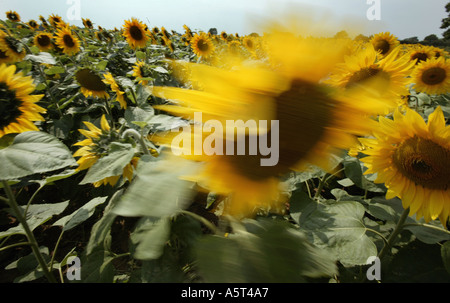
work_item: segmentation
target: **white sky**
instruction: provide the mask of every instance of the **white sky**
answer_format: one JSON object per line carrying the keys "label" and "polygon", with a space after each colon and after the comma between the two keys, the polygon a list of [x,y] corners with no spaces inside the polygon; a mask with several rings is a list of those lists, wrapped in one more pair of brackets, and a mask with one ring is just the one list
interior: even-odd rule
{"label": "white sky", "polygon": [[[121,27],[126,19],[135,17],[146,23],[150,27],[161,26],[181,32],[184,23],[192,28],[206,31],[214,26],[219,32],[223,30],[229,33],[238,33],[243,36],[259,29],[254,26],[254,20],[261,20],[261,16],[269,16],[277,19],[277,11],[287,7],[287,3],[302,3],[311,4],[325,8],[341,19],[357,18],[359,22],[352,29],[364,34],[372,34],[383,31],[389,31],[401,39],[416,36],[421,39],[430,34],[435,34],[440,37],[444,30],[440,29],[441,20],[447,16],[445,9],[446,0],[380,0],[380,12],[381,20],[368,20],[365,13],[372,5],[366,3],[371,0],[203,0],[54,0],[32,1],[28,0],[0,0],[0,18],[5,20],[5,11],[14,10],[19,13],[23,21],[31,19],[38,20],[39,15],[47,17],[51,14],[58,14],[67,22],[81,26],[81,20],[70,20],[67,16],[74,4],[79,3],[81,17],[91,19],[95,24],[107,28]],[[345,28],[335,28],[338,31]]]}

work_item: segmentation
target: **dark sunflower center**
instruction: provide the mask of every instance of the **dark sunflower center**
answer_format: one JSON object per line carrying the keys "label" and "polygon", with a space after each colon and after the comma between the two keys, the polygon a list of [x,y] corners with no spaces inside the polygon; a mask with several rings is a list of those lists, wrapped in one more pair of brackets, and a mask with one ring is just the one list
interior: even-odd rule
{"label": "dark sunflower center", "polygon": [[12,21],[16,21],[20,19],[19,18],[17,14],[13,13],[9,13],[7,17],[8,19]]}
{"label": "dark sunflower center", "polygon": [[[245,155],[237,155],[236,150],[234,156],[227,155],[227,160],[241,173],[247,177],[254,180],[261,180],[285,174],[296,164],[301,160],[305,158],[322,138],[327,127],[333,123],[333,108],[336,102],[318,88],[310,84],[299,81],[294,81],[290,89],[282,93],[275,98],[276,106],[276,118],[279,122],[279,134],[277,138],[279,147],[278,153],[279,157],[278,163],[273,166],[261,166],[260,162],[261,158],[268,158],[259,152],[255,155],[250,155],[249,150],[249,143],[256,139],[246,135],[246,151]],[[267,147],[272,146],[271,137],[271,132],[269,132]]]}
{"label": "dark sunflower center", "polygon": [[253,49],[253,42],[251,40],[247,40],[246,42],[246,46],[251,49],[252,47]]}
{"label": "dark sunflower center", "polygon": [[0,129],[2,129],[14,122],[22,115],[22,110],[21,112],[20,107],[23,102],[17,99],[15,91],[9,89],[5,83],[0,83]]}
{"label": "dark sunflower center", "polygon": [[133,26],[130,27],[129,32],[131,37],[135,40],[139,41],[143,39],[143,34],[141,30],[138,26],[133,25]]}
{"label": "dark sunflower center", "polygon": [[426,53],[420,52],[416,52],[418,53],[413,54],[411,57],[412,60],[416,60],[416,64],[421,63],[419,62],[426,61],[428,59],[428,55]]}
{"label": "dark sunflower center", "polygon": [[106,87],[105,83],[102,81],[101,77],[96,74],[91,70],[87,68],[86,69],[82,69],[77,72],[76,74],[76,78],[78,82],[79,82],[81,86],[92,91],[103,91],[107,88]]}
{"label": "dark sunflower center", "polygon": [[64,45],[70,48],[74,47],[75,45],[75,43],[71,35],[67,34],[66,33],[63,37]]}
{"label": "dark sunflower center", "polygon": [[32,21],[30,21],[29,24],[32,28],[36,28],[38,26],[36,22]]}
{"label": "dark sunflower center", "polygon": [[382,55],[384,55],[388,53],[390,49],[390,45],[388,41],[384,40],[379,40],[374,43],[374,47],[376,51],[380,51]]}
{"label": "dark sunflower center", "polygon": [[8,58],[8,57],[5,52],[0,50],[0,59],[4,59]]}
{"label": "dark sunflower center", "polygon": [[88,21],[87,19],[86,24],[88,28],[92,28],[93,26],[92,22],[89,20]]}
{"label": "dark sunflower center", "polygon": [[37,41],[40,46],[45,47],[49,45],[50,45],[51,41],[49,37],[46,35],[40,35],[39,37],[38,35]]}
{"label": "dark sunflower center", "polygon": [[430,140],[415,136],[415,137],[408,139],[399,145],[393,155],[393,161],[398,170],[406,177],[417,184],[429,189],[445,190],[449,188],[450,184],[450,150]]}
{"label": "dark sunflower center", "polygon": [[202,52],[207,52],[209,49],[209,45],[207,41],[203,39],[200,39],[197,43],[197,45],[198,49]]}
{"label": "dark sunflower center", "polygon": [[428,85],[436,85],[441,83],[445,80],[447,75],[445,70],[439,67],[434,67],[426,70],[422,73],[422,77],[421,78],[424,83]]}

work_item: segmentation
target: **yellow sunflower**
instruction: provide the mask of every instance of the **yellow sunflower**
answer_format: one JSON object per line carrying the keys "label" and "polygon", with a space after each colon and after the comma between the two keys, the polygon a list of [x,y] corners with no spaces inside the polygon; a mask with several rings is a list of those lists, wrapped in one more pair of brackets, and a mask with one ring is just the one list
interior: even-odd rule
{"label": "yellow sunflower", "polygon": [[33,40],[34,41],[34,45],[38,47],[40,50],[45,52],[50,50],[54,47],[53,46],[52,40],[53,38],[52,34],[44,32],[42,32],[37,34],[36,34]]}
{"label": "yellow sunflower", "polygon": [[148,80],[141,78],[147,78],[152,76],[152,74],[150,68],[146,65],[144,61],[138,61],[134,64],[133,68],[133,72],[132,76],[138,79],[138,83],[145,86],[146,85],[148,85]]}
{"label": "yellow sunflower", "polygon": [[195,34],[190,41],[190,44],[193,51],[198,57],[208,58],[213,54],[215,47],[213,43],[206,33],[203,32],[199,34]]}
{"label": "yellow sunflower", "polygon": [[450,126],[445,126],[445,119],[441,108],[437,107],[433,113],[429,115],[427,124],[417,112],[407,109],[405,115],[396,110],[393,120],[381,117],[377,129],[374,133],[375,139],[362,139],[364,144],[369,147],[363,152],[369,156],[361,159],[368,168],[365,174],[378,173],[375,182],[384,183],[388,189],[386,196],[387,200],[398,196],[402,201],[404,208],[410,208],[410,215],[417,214],[418,218],[424,217],[427,222],[439,218],[444,227],[450,214]]}
{"label": "yellow sunflower", "polygon": [[38,129],[32,121],[45,121],[41,114],[47,111],[36,104],[44,95],[30,95],[35,89],[32,77],[24,77],[20,74],[16,74],[16,66],[14,65],[7,66],[3,63],[0,67],[0,137],[10,133],[21,133],[27,131],[37,131]]}
{"label": "yellow sunflower", "polygon": [[428,46],[419,46],[421,47],[416,47],[410,51],[410,60],[416,64],[418,64],[423,61],[433,58],[437,55],[436,54],[433,48]]}
{"label": "yellow sunflower", "polygon": [[[176,105],[162,105],[155,108],[192,120],[201,112],[203,121],[216,121],[223,127],[214,126],[199,133],[195,130],[191,133],[185,131],[158,136],[155,140],[173,147],[174,140],[183,139],[178,147],[184,156],[205,162],[205,169],[195,178],[201,184],[214,192],[229,195],[229,199],[224,212],[237,217],[252,215],[259,209],[282,210],[284,202],[279,190],[279,178],[293,170],[303,169],[311,163],[330,170],[334,168],[331,155],[343,148],[352,147],[356,140],[355,136],[369,132],[372,123],[368,118],[372,113],[385,111],[386,104],[353,91],[333,90],[321,82],[343,58],[348,45],[343,41],[301,38],[283,31],[274,31],[265,41],[272,66],[261,63],[239,61],[235,58],[230,59],[234,66],[222,69],[203,64],[181,63],[173,68],[187,69],[192,89],[165,87],[154,87],[153,92],[156,96],[174,101]],[[278,146],[277,161],[271,165],[261,165],[269,158],[267,150],[250,150],[250,143],[265,135],[273,147]],[[242,129],[226,124],[230,121],[255,121]],[[240,142],[245,142],[244,154],[238,154],[237,147]],[[204,142],[214,143],[214,154]],[[190,137],[203,144],[188,144]]]}
{"label": "yellow sunflower", "polygon": [[80,89],[83,94],[86,97],[92,96],[98,98],[104,98],[106,99],[110,97],[106,91],[107,86],[102,80],[102,78],[93,70],[89,68],[81,68],[76,72],[75,77],[77,81],[81,87]]}
{"label": "yellow sunflower", "polygon": [[408,94],[409,77],[415,62],[410,62],[408,56],[399,57],[400,48],[396,48],[388,55],[381,58],[379,54],[370,44],[364,49],[351,56],[347,56],[344,63],[338,64],[336,70],[331,74],[330,79],[325,82],[331,85],[346,89],[358,86],[381,97],[386,99],[387,102],[392,101],[392,107],[396,107],[400,101],[400,96]]}
{"label": "yellow sunflower", "polygon": [[146,33],[146,25],[135,18],[131,18],[131,21],[125,19],[124,30],[123,35],[128,43],[133,49],[140,48],[145,48],[146,44],[149,39],[148,35]]}
{"label": "yellow sunflower", "polygon": [[0,57],[4,63],[12,63],[20,61],[25,57],[26,53],[25,48],[22,46],[20,41],[8,35],[2,31],[0,31],[0,51],[4,53]]}
{"label": "yellow sunflower", "polygon": [[[103,156],[108,153],[106,146],[111,142],[118,140],[120,137],[117,131],[111,129],[104,115],[101,118],[101,129],[100,129],[90,122],[83,122],[88,129],[89,130],[81,129],[78,131],[88,139],[83,140],[73,145],[78,146],[82,146],[72,155],[75,157],[81,157],[76,161],[79,165],[76,170],[79,171],[88,169],[98,161]],[[117,183],[121,176],[131,182],[133,175],[133,168],[136,168],[139,157],[133,157],[129,164],[124,167],[122,175],[107,177],[92,184],[96,187],[109,184],[113,186]]]}
{"label": "yellow sunflower", "polygon": [[376,51],[380,52],[381,55],[385,56],[389,54],[396,47],[400,44],[400,43],[396,37],[388,32],[383,32],[385,33],[379,33],[374,35],[370,41],[374,47]]}
{"label": "yellow sunflower", "polygon": [[125,97],[125,92],[121,90],[119,86],[115,80],[111,73],[106,73],[104,76],[105,80],[104,78],[103,82],[110,85],[113,92],[114,91],[116,93],[116,97],[122,109],[126,109],[127,107],[127,101],[125,100],[126,96]]}
{"label": "yellow sunflower", "polygon": [[48,20],[53,27],[60,27],[60,26],[65,24],[61,17],[62,16],[60,16],[56,14],[53,14],[49,16]]}
{"label": "yellow sunflower", "polygon": [[422,92],[430,94],[444,94],[450,92],[450,62],[442,56],[437,58],[433,58],[418,64],[413,71],[411,80],[414,84],[413,88],[418,92]]}
{"label": "yellow sunflower", "polygon": [[28,24],[30,28],[35,29],[37,29],[39,27],[38,23],[34,20],[30,20],[26,23]]}
{"label": "yellow sunflower", "polygon": [[68,55],[74,55],[80,51],[80,42],[78,38],[74,35],[73,36],[72,32],[69,27],[61,27],[61,28],[57,30],[56,35],[55,41],[58,47],[61,48],[64,53]]}
{"label": "yellow sunflower", "polygon": [[85,27],[89,29],[93,29],[93,25],[92,21],[88,18],[84,19],[86,18],[82,18],[82,22]]}
{"label": "yellow sunflower", "polygon": [[6,13],[6,17],[11,21],[16,22],[20,22],[21,20],[20,15],[16,12],[11,10],[7,12]]}

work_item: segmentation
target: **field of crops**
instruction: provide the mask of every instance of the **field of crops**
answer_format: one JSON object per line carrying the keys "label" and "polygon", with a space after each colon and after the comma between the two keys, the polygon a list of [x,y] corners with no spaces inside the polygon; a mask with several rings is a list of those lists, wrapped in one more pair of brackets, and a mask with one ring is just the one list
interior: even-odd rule
{"label": "field of crops", "polygon": [[22,21],[19,12],[9,11],[0,23],[0,282],[119,283],[175,282],[180,283],[214,282],[275,283],[317,282],[325,283],[450,282],[450,125],[450,60],[446,49],[429,45],[401,43],[394,33],[384,32],[351,37],[343,30],[329,36],[309,35],[309,27],[318,32],[313,25],[268,22],[265,32],[246,35],[216,31],[201,31],[185,25],[182,33],[161,27],[152,27],[135,18],[124,20],[122,28],[106,29],[92,23],[96,20],[83,19],[84,28],[73,26],[56,14]]}

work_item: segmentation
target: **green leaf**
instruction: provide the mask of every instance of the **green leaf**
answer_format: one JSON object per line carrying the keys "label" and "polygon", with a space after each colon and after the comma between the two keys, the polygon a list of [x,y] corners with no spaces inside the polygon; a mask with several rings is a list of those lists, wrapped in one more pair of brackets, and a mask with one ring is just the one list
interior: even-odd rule
{"label": "green leaf", "polygon": [[163,253],[165,244],[169,238],[170,232],[170,217],[164,217],[160,219],[156,219],[149,217],[145,217],[140,219],[130,238],[132,242],[136,247],[132,257],[141,260],[150,260],[159,258]]}
{"label": "green leaf", "polygon": [[[411,231],[417,238],[419,240],[427,244],[433,244],[438,243],[442,241],[450,241],[450,232],[443,227],[439,221],[430,221],[429,223],[425,223],[423,219],[421,219],[415,223],[409,223],[409,225],[405,225],[404,229]],[[406,223],[411,221],[411,220]]]}
{"label": "green leaf", "polygon": [[2,163],[2,168],[0,171],[0,179],[5,180],[15,179],[34,174],[47,172],[64,168],[70,166],[76,166],[77,164],[68,148],[55,137],[44,132],[32,131],[19,134],[15,137],[13,143],[9,146],[0,150],[0,163]]}
{"label": "green leaf", "polygon": [[[26,215],[26,219],[27,223],[32,231],[37,227],[41,225],[51,219],[55,215],[62,213],[69,203],[69,201],[64,201],[64,202],[49,204],[34,204],[29,206]],[[18,225],[0,233],[0,239],[4,237],[16,234],[26,234],[21,224]],[[25,206],[21,208],[25,211]]]}
{"label": "green leaf", "polygon": [[36,55],[32,55],[30,54],[26,55],[24,59],[26,60],[30,60],[39,63],[49,64],[51,65],[56,64],[56,60],[54,58],[50,53],[44,52],[40,52],[40,53]]}
{"label": "green leaf", "polygon": [[447,272],[450,274],[450,241],[446,241],[441,247],[441,254],[444,266]]}
{"label": "green leaf", "polygon": [[107,197],[98,197],[93,199],[75,211],[73,213],[62,218],[53,224],[53,226],[63,226],[63,231],[67,231],[77,226],[85,221],[91,217],[94,213],[96,206],[100,205],[106,201]]}
{"label": "green leaf", "polygon": [[65,68],[60,66],[53,66],[43,71],[48,75],[52,75],[64,73],[66,72]]}
{"label": "green leaf", "polygon": [[118,176],[123,174],[123,169],[126,165],[130,163],[135,153],[135,151],[131,144],[115,142],[110,144],[110,152],[105,156],[101,158],[90,168],[80,184],[84,184],[93,183],[101,180],[107,177],[114,176]]}
{"label": "green leaf", "polygon": [[181,178],[192,174],[199,165],[193,162],[176,158],[174,159],[164,159],[146,162],[140,161],[136,172],[137,176],[113,211],[118,215],[129,217],[136,217],[145,216],[158,218],[170,215],[179,209],[185,208],[188,204],[192,196],[191,182],[185,181]]}
{"label": "green leaf", "polygon": [[246,220],[243,227],[234,228],[234,232],[227,237],[215,236],[206,236],[199,239],[196,249],[197,262],[200,275],[204,278],[206,283],[290,283],[305,282],[307,278],[329,277],[337,273],[337,269],[334,260],[321,250],[316,248],[309,243],[303,233],[285,221],[270,219]]}

